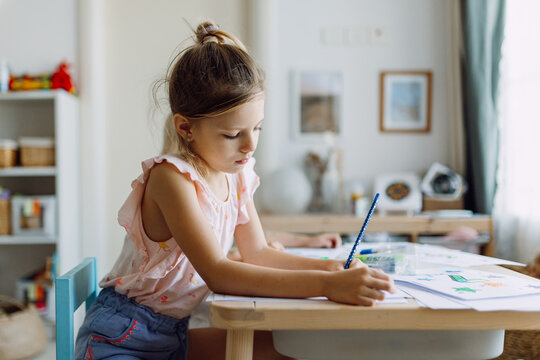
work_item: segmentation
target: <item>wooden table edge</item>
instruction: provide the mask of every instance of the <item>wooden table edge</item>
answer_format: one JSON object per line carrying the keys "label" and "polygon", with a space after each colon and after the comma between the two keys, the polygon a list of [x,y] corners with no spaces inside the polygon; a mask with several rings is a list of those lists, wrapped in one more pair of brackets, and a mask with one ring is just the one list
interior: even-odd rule
{"label": "wooden table edge", "polygon": [[520,330],[540,330],[540,312],[516,311],[478,311],[471,309],[448,310],[421,308],[411,298],[408,304],[399,304],[377,305],[372,308],[368,308],[344,305],[331,302],[322,303],[278,302],[215,302],[210,305],[210,319],[212,326],[224,329],[282,330],[326,330],[349,329],[382,330],[480,330],[497,329]]}

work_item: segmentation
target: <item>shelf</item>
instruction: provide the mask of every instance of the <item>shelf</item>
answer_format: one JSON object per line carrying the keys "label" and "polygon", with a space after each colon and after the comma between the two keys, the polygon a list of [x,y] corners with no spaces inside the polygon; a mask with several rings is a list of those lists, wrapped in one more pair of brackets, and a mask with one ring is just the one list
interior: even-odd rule
{"label": "shelf", "polygon": [[0,170],[0,177],[24,177],[29,176],[27,177],[36,176],[56,176],[56,167],[22,167],[18,166],[20,167],[16,167],[2,168]]}
{"label": "shelf", "polygon": [[23,232],[10,236],[0,236],[0,261],[1,269],[0,293],[14,296],[17,290],[15,285],[18,279],[30,273],[45,262],[46,257],[57,254],[57,273],[64,273],[81,261],[80,240],[80,145],[79,98],[63,90],[37,90],[29,91],[11,92],[0,94],[0,138],[17,139],[24,137],[52,137],[55,141],[55,166],[45,167],[28,167],[18,166],[7,168],[0,168],[0,185],[14,194],[18,193],[33,196],[47,195],[56,197],[55,205],[53,210],[45,212],[50,215],[54,212],[55,232],[51,235],[40,236],[41,232]]}
{"label": "shelf", "polygon": [[56,95],[62,93],[66,94],[70,94],[63,90],[33,90],[31,91],[12,91],[5,93],[0,94],[0,101],[6,100],[10,101],[17,100],[49,100],[54,99]]}
{"label": "shelf", "polygon": [[56,244],[56,237],[47,235],[2,235],[0,238],[0,244],[7,245],[22,245],[33,244],[31,245],[38,244]]}

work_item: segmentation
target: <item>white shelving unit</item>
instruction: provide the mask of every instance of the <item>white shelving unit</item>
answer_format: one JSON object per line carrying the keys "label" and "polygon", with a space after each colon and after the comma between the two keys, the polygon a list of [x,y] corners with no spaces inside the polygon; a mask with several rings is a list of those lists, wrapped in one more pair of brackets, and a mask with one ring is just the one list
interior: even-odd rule
{"label": "white shelving unit", "polygon": [[62,90],[52,91],[29,91],[0,94],[0,138],[16,139],[27,136],[44,137],[53,137],[55,141],[55,167],[22,167],[0,168],[0,185],[8,189],[13,193],[19,193],[23,195],[54,195],[56,199],[56,232],[55,236],[13,235],[0,236],[0,293],[14,296],[17,279],[33,272],[44,266],[46,257],[56,253],[58,272],[63,273],[73,267],[81,260],[80,251],[80,193],[79,189],[80,179],[79,158],[79,102],[76,97]]}

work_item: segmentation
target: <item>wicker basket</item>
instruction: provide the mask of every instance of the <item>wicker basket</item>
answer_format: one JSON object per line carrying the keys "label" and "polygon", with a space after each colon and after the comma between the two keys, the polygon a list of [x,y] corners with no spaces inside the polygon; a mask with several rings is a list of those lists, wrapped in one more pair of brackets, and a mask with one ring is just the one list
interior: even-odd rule
{"label": "wicker basket", "polygon": [[505,330],[504,348],[503,353],[495,360],[506,360],[525,359],[529,360],[540,359],[540,331],[532,330]]}
{"label": "wicker basket", "polygon": [[55,155],[54,140],[51,138],[24,137],[19,139],[21,166],[55,166]]}
{"label": "wicker basket", "polygon": [[[505,330],[504,348],[503,353],[495,360],[504,360],[525,359],[527,360],[540,359],[540,330]],[[528,267],[505,265],[502,266],[510,269],[530,276],[531,274]]]}
{"label": "wicker basket", "polygon": [[4,199],[0,198],[0,235],[7,235],[11,234],[11,207],[10,202],[8,199]]}
{"label": "wicker basket", "polygon": [[38,354],[46,348],[47,344],[47,338],[46,329],[42,319],[35,307],[31,305],[26,306],[14,299],[0,294],[0,359],[5,360],[16,360],[25,359]]}
{"label": "wicker basket", "polygon": [[14,140],[8,139],[0,139],[0,168],[5,167],[11,167],[16,165],[17,144]]}

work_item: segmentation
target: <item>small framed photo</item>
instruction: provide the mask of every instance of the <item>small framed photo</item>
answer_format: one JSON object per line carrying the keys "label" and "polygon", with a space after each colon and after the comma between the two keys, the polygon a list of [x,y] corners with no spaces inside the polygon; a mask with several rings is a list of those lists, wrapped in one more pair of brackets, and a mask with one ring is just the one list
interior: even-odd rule
{"label": "small framed photo", "polygon": [[298,139],[308,139],[319,140],[326,134],[330,133],[338,136],[342,130],[343,77],[341,72],[337,71],[299,71],[292,74],[292,130],[293,138]]}
{"label": "small framed photo", "polygon": [[389,71],[380,73],[380,131],[385,132],[408,133],[426,133],[430,132],[431,120],[432,82],[432,73],[429,71]]}

